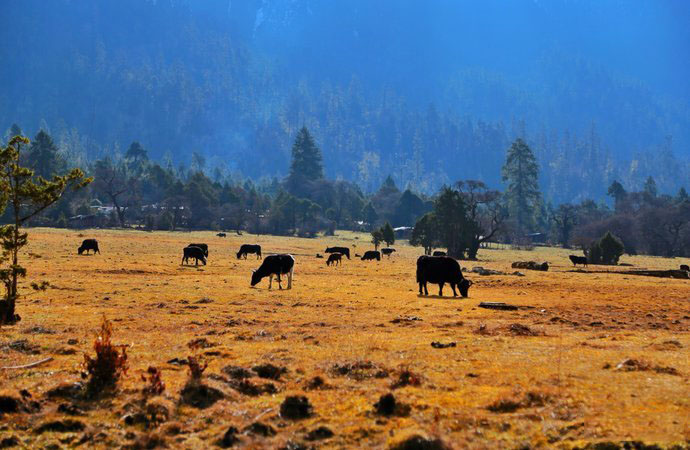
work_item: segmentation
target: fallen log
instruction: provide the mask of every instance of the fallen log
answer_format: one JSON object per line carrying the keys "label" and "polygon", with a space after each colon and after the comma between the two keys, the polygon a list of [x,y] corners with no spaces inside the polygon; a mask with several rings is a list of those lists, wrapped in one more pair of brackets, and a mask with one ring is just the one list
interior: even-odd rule
{"label": "fallen log", "polygon": [[47,358],[31,363],[23,365],[15,366],[9,366],[0,368],[0,369],[5,370],[23,369],[32,368],[53,360],[52,356]]}
{"label": "fallen log", "polygon": [[518,306],[504,303],[505,302],[481,302],[479,305],[480,308],[492,309],[501,310],[518,310]]}
{"label": "fallen log", "polygon": [[683,279],[690,279],[690,272],[682,270],[629,270],[627,271],[621,271],[616,273],[631,275],[647,276],[656,277],[666,278]]}

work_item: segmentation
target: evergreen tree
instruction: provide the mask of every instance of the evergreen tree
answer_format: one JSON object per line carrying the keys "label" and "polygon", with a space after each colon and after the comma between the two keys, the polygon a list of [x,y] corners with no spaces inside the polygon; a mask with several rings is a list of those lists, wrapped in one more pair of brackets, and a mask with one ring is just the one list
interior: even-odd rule
{"label": "evergreen tree", "polygon": [[298,133],[292,148],[292,158],[289,175],[287,181],[288,188],[295,194],[299,194],[306,188],[306,184],[311,181],[315,181],[323,178],[323,174],[322,157],[320,149],[317,147],[313,138],[305,126]]}
{"label": "evergreen tree", "polygon": [[386,222],[384,226],[381,229],[383,240],[386,243],[387,247],[395,243],[395,233],[390,223]]}
{"label": "evergreen tree", "polygon": [[125,158],[132,161],[137,162],[144,161],[148,160],[147,152],[141,145],[138,141],[133,141],[125,154]]}
{"label": "evergreen tree", "polygon": [[437,240],[437,230],[435,218],[433,213],[427,213],[420,218],[416,223],[414,227],[409,241],[412,246],[423,246],[426,255],[430,255]]}
{"label": "evergreen tree", "polygon": [[19,297],[18,278],[26,276],[26,269],[19,264],[19,252],[28,242],[28,233],[21,231],[26,222],[59,200],[69,186],[76,190],[81,188],[92,182],[91,178],[84,178],[84,173],[79,169],[73,169],[66,175],[55,175],[49,180],[36,175],[34,171],[19,164],[22,147],[29,144],[29,140],[22,136],[13,136],[5,147],[0,147],[0,215],[10,205],[11,223],[0,227],[0,240],[2,251],[0,258],[0,278],[5,288],[5,296],[0,301],[0,323],[13,323],[20,319],[16,312],[16,301]]}
{"label": "evergreen tree", "polygon": [[534,226],[535,216],[537,214],[541,198],[538,182],[538,164],[532,151],[522,139],[518,138],[511,146],[507,154],[506,162],[502,169],[502,178],[508,185],[505,193],[509,214],[515,221],[519,232],[524,232]]}
{"label": "evergreen tree", "polygon": [[375,246],[375,250],[377,250],[380,245],[384,240],[384,238],[383,233],[381,229],[377,229],[371,232],[371,241]]}
{"label": "evergreen tree", "polygon": [[690,197],[684,187],[681,187],[678,193],[677,198],[677,199],[679,203],[690,201]]}
{"label": "evergreen tree", "polygon": [[627,194],[627,193],[622,184],[614,180],[608,189],[607,195],[614,199],[614,207],[617,212],[621,210],[623,202]]}
{"label": "evergreen tree", "polygon": [[657,196],[657,186],[655,181],[653,177],[649,176],[646,180],[644,184],[643,189],[644,194],[648,196],[653,198]]}
{"label": "evergreen tree", "polygon": [[395,207],[393,218],[394,223],[398,226],[408,226],[414,224],[417,218],[429,210],[422,199],[414,193],[408,189],[402,194]]}
{"label": "evergreen tree", "polygon": [[378,219],[378,215],[376,211],[371,202],[367,202],[363,209],[362,213],[364,222],[368,225],[370,230],[372,228]]}
{"label": "evergreen tree", "polygon": [[35,137],[30,147],[27,157],[28,165],[34,170],[35,175],[43,177],[47,179],[60,172],[64,171],[66,164],[59,152],[51,136],[42,129]]}

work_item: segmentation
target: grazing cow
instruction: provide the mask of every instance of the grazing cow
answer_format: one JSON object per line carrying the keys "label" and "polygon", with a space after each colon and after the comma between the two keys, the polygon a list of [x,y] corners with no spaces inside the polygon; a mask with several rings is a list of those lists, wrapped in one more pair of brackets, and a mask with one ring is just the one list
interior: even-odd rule
{"label": "grazing cow", "polygon": [[680,265],[680,270],[689,271],[690,271],[690,266],[688,265],[682,264],[684,265]]}
{"label": "grazing cow", "polygon": [[433,254],[433,256],[446,256],[446,252],[442,251],[434,251]]}
{"label": "grazing cow", "polygon": [[88,254],[90,250],[93,250],[94,254],[97,253],[101,254],[100,253],[100,252],[97,239],[84,239],[80,247],[78,249],[78,254],[81,255],[85,250],[87,254]]}
{"label": "grazing cow", "polygon": [[282,289],[281,280],[281,275],[287,274],[288,278],[288,285],[287,289],[291,289],[295,260],[293,256],[289,254],[279,254],[275,255],[270,255],[264,259],[262,264],[258,269],[253,271],[251,282],[251,286],[254,286],[260,282],[262,278],[269,276],[269,289],[271,289],[273,276],[276,275],[279,285],[279,289]]}
{"label": "grazing cow", "polygon": [[473,283],[469,280],[465,279],[463,275],[459,264],[455,259],[445,256],[420,256],[417,260],[417,267],[416,278],[419,285],[419,294],[428,295],[427,283],[439,284],[439,296],[442,296],[442,290],[445,283],[450,283],[454,296],[457,296],[455,287],[457,286],[462,297],[467,297],[469,288]]}
{"label": "grazing cow", "polygon": [[383,248],[381,251],[383,255],[385,255],[389,257],[390,259],[391,254],[396,251],[395,249],[391,248]]}
{"label": "grazing cow", "polygon": [[200,260],[205,266],[207,262],[206,257],[203,249],[199,247],[195,246],[188,246],[183,249],[183,256],[181,264],[182,265],[189,262],[187,261],[191,258],[195,259],[195,266],[198,266]]}
{"label": "grazing cow", "polygon": [[224,232],[221,232],[217,233],[218,238],[219,237],[224,237],[222,238],[226,237],[226,233]]}
{"label": "grazing cow", "polygon": [[328,247],[325,251],[325,253],[339,253],[346,256],[349,260],[350,258],[350,251],[348,247]]}
{"label": "grazing cow", "polygon": [[193,244],[189,244],[188,247],[197,247],[201,249],[204,253],[204,255],[207,259],[209,254],[208,248],[208,245],[204,243],[191,243]]}
{"label": "grazing cow", "polygon": [[330,267],[331,263],[340,265],[342,260],[342,254],[338,253],[331,253],[328,258],[326,262],[326,264]]}
{"label": "grazing cow", "polygon": [[247,254],[251,253],[257,255],[257,259],[262,259],[261,246],[257,244],[242,244],[240,249],[237,253],[237,259],[240,259],[243,255],[245,260],[247,259]]}
{"label": "grazing cow", "polygon": [[375,259],[378,261],[382,260],[381,259],[381,253],[378,251],[366,251],[362,257],[361,256],[361,260],[371,260]]}
{"label": "grazing cow", "polygon": [[569,258],[575,267],[578,264],[583,264],[581,265],[587,266],[588,264],[587,257],[582,256],[570,255],[569,254]]}

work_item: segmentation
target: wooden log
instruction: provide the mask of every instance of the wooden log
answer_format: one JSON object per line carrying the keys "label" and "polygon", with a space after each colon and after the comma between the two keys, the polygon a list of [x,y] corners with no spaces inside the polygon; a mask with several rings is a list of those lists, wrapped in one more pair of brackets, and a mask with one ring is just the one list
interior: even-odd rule
{"label": "wooden log", "polygon": [[501,302],[481,302],[479,305],[480,308],[492,309],[503,310],[517,310],[518,306],[508,304]]}

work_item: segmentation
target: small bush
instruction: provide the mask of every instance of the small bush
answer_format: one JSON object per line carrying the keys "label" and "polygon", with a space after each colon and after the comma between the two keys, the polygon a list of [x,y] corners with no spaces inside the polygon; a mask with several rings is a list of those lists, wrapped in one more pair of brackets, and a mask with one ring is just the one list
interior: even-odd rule
{"label": "small bush", "polygon": [[587,253],[588,262],[592,264],[597,264],[614,265],[618,264],[619,258],[624,253],[625,248],[621,240],[610,232],[607,232],[602,238],[592,243]]}
{"label": "small bush", "polygon": [[146,374],[141,374],[142,381],[146,382],[146,386],[142,389],[144,395],[160,395],[165,389],[165,385],[161,377],[161,371],[157,367],[151,366],[147,369]]}
{"label": "small bush", "polygon": [[89,378],[87,386],[87,391],[89,395],[95,395],[105,390],[113,388],[122,375],[126,374],[127,370],[127,357],[125,346],[117,346],[112,344],[111,339],[113,329],[111,324],[104,315],[102,322],[101,328],[94,342],[95,358],[85,355],[84,358],[82,377]]}
{"label": "small bush", "polygon": [[200,357],[190,356],[188,358],[188,364],[190,379],[191,380],[197,381],[201,379],[203,373],[209,364]]}

